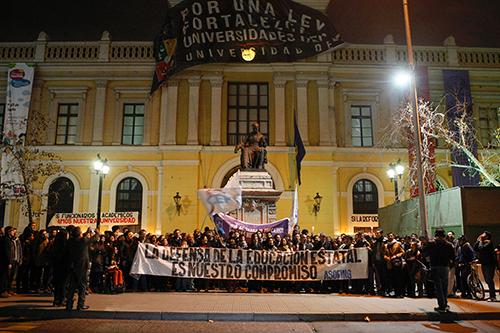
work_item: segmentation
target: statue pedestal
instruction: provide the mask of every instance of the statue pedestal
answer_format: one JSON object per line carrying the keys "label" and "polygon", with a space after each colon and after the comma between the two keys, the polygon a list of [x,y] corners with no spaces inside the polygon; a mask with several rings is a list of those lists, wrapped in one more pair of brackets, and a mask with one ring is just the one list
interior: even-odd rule
{"label": "statue pedestal", "polygon": [[[239,173],[240,179],[240,183],[242,187],[242,208],[241,208],[228,214],[247,223],[260,224],[266,224],[276,221],[276,201],[279,200],[282,191],[275,190],[272,178],[268,172],[264,170],[246,170]],[[235,173],[232,177],[236,177]]]}

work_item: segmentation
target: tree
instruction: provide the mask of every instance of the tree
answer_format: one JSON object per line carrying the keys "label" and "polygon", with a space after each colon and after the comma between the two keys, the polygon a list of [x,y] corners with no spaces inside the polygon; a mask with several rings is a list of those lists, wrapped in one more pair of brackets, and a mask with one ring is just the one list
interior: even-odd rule
{"label": "tree", "polygon": [[2,199],[12,199],[18,201],[22,206],[22,214],[28,218],[30,224],[45,211],[40,208],[35,209],[33,204],[37,199],[40,203],[43,196],[47,196],[38,189],[42,180],[47,177],[60,173],[62,170],[62,162],[59,156],[51,152],[46,151],[40,148],[44,136],[49,123],[45,115],[37,111],[31,113],[30,121],[27,125],[29,135],[22,134],[18,135],[13,134],[13,132],[5,133],[2,142],[2,166],[9,175],[18,175],[10,178],[10,180],[2,178],[0,184]]}
{"label": "tree", "polygon": [[[420,120],[420,128],[422,140],[422,167],[424,179],[434,179],[436,170],[434,159],[434,148],[437,142],[444,142],[453,152],[465,154],[466,163],[459,163],[455,160],[440,161],[448,166],[462,169],[470,175],[480,174],[482,186],[500,186],[500,155],[496,148],[488,149],[494,147],[500,147],[500,129],[494,129],[493,140],[487,147],[483,147],[477,135],[473,120],[467,111],[470,106],[465,102],[461,102],[459,98],[455,98],[456,102],[454,109],[445,109],[444,98],[436,105],[421,99],[418,104],[418,112]],[[413,122],[413,109],[410,103],[401,106],[398,112],[394,113],[383,140],[383,145],[391,147],[403,145],[411,147],[410,154],[414,155],[413,140],[415,129]],[[410,166],[410,187],[416,186],[416,177],[411,176],[416,173],[416,160],[414,157]],[[453,112],[453,117],[449,118]]]}

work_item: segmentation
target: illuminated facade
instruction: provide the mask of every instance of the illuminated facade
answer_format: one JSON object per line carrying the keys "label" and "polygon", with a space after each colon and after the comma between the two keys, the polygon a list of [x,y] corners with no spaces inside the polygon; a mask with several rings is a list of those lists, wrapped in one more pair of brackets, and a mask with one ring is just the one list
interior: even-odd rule
{"label": "illuminated facade", "polygon": [[[108,32],[103,32],[101,40],[90,42],[66,41],[49,41],[47,34],[41,33],[35,42],[0,43],[0,108],[4,108],[7,64],[15,62],[34,63],[36,67],[31,110],[45,113],[52,122],[47,129],[44,149],[55,152],[63,158],[64,174],[44,180],[40,190],[46,193],[58,182],[65,184],[69,199],[60,206],[73,212],[96,212],[98,179],[91,166],[98,152],[110,161],[111,170],[104,180],[102,211],[140,210],[142,228],[158,233],[171,232],[175,227],[188,232],[210,224],[205,207],[197,200],[197,188],[220,187],[239,163],[239,156],[233,153],[234,145],[248,131],[251,121],[259,121],[269,140],[267,169],[273,178],[276,190],[284,191],[275,209],[278,219],[290,215],[294,185],[293,115],[295,110],[307,154],[302,165],[302,184],[299,188],[299,223],[303,227],[330,234],[337,234],[376,226],[376,209],[394,202],[394,188],[386,174],[389,163],[409,159],[406,147],[380,148],[381,140],[392,112],[397,112],[403,93],[391,83],[394,72],[405,64],[407,47],[395,44],[389,35],[380,44],[354,45],[299,62],[263,64],[208,64],[190,68],[173,77],[166,85],[150,96],[149,92],[154,65],[152,41],[114,41]],[[438,101],[443,94],[442,70],[450,68],[469,70],[475,114],[481,139],[487,141],[492,129],[498,127],[500,100],[500,49],[458,47],[450,37],[443,46],[415,47],[417,63],[428,66],[431,100]],[[27,219],[21,216],[18,204],[7,202],[3,224],[24,227]],[[450,167],[439,167],[437,179],[445,187],[451,186]],[[313,211],[314,196],[317,192],[323,197],[320,211],[315,215]],[[173,197],[179,191],[182,207],[178,216]],[[447,149],[437,149],[438,163],[449,155]],[[42,215],[40,225],[45,225],[48,216]],[[408,198],[408,188],[402,188],[404,197]],[[47,199],[36,206],[47,207]]]}

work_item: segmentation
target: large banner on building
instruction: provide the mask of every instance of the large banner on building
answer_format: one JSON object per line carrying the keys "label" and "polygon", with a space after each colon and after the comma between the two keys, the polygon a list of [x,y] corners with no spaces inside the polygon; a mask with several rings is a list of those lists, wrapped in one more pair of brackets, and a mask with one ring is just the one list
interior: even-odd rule
{"label": "large banner on building", "polygon": [[162,30],[155,40],[154,45],[155,58],[157,63],[151,91],[154,92],[166,79],[185,68],[199,64],[219,62],[223,63],[249,61],[264,63],[297,61],[329,50],[343,43],[339,35],[327,17],[319,11],[289,0],[184,0],[169,10]]}
{"label": "large banner on building", "polygon": [[25,194],[24,183],[19,163],[15,156],[20,153],[24,144],[26,135],[28,117],[31,99],[34,74],[34,67],[28,65],[24,63],[18,63],[9,68],[7,80],[7,92],[2,141],[2,156],[0,177],[2,196],[4,198],[15,198]]}
{"label": "large banner on building", "polygon": [[253,234],[260,230],[263,233],[270,233],[273,235],[279,235],[283,237],[291,232],[290,218],[285,218],[278,221],[266,224],[253,224],[244,222],[225,214],[220,213],[212,216],[217,229],[218,233],[224,237],[227,237],[232,230],[237,230],[244,235],[246,239],[250,240]]}
{"label": "large banner on building", "polygon": [[[55,213],[48,226],[56,226],[65,227],[70,225],[77,226],[94,226],[97,222],[97,214],[93,212],[82,212],[78,213]],[[101,212],[101,226],[126,225],[135,225],[139,224],[139,213],[136,211],[132,212]]]}
{"label": "large banner on building", "polygon": [[303,281],[331,280],[364,279],[368,278],[368,252],[366,248],[358,248],[350,250],[326,251],[305,251],[291,252],[259,251],[223,248],[182,248],[155,246],[151,244],[140,243],[130,272],[131,276],[146,275],[167,276],[185,278],[246,280]]}
{"label": "large banner on building", "polygon": [[[443,70],[444,85],[446,96],[446,106],[449,131],[454,134],[455,140],[466,146],[477,158],[477,144],[474,138],[474,134],[470,132],[464,132],[460,123],[462,119],[469,128],[473,128],[473,113],[471,89],[468,70]],[[460,149],[452,147],[451,151],[453,160],[452,173],[453,186],[479,186],[480,178],[479,173],[472,168],[467,154]],[[465,137],[462,143],[461,136]]]}
{"label": "large banner on building", "polygon": [[[420,112],[420,126],[422,127],[421,134],[422,145],[421,149],[422,153],[422,160],[423,182],[426,194],[432,193],[436,191],[436,165],[435,158],[436,140],[425,133],[431,133],[434,129],[428,127],[428,121],[422,117],[428,117],[430,112]],[[408,127],[408,158],[410,167],[409,174],[411,180],[410,183],[410,197],[418,197],[419,193],[417,173],[416,160],[415,133]],[[422,102],[431,102],[428,73],[428,68],[425,66],[416,66],[416,75],[417,95]],[[408,101],[412,97],[408,96]]]}

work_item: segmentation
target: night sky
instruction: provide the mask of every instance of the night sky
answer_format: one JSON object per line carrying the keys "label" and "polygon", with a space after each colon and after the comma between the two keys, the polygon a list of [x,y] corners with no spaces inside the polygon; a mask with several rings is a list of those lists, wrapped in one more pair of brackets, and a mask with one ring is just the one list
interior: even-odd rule
{"label": "night sky", "polygon": [[[2,18],[0,22],[0,42],[15,41],[34,41],[41,30],[47,32],[51,40],[58,41],[99,40],[103,30],[110,30],[113,40],[152,40],[161,27],[167,6],[165,0],[92,0],[80,1],[58,0],[4,0],[2,4]],[[458,46],[493,47],[500,47],[500,0],[410,0],[410,12],[412,23],[414,45],[441,45],[446,37],[454,35]],[[328,15],[347,43],[381,44],[386,34],[392,34],[397,44],[405,44],[402,5],[402,0],[331,0],[328,10]]]}

